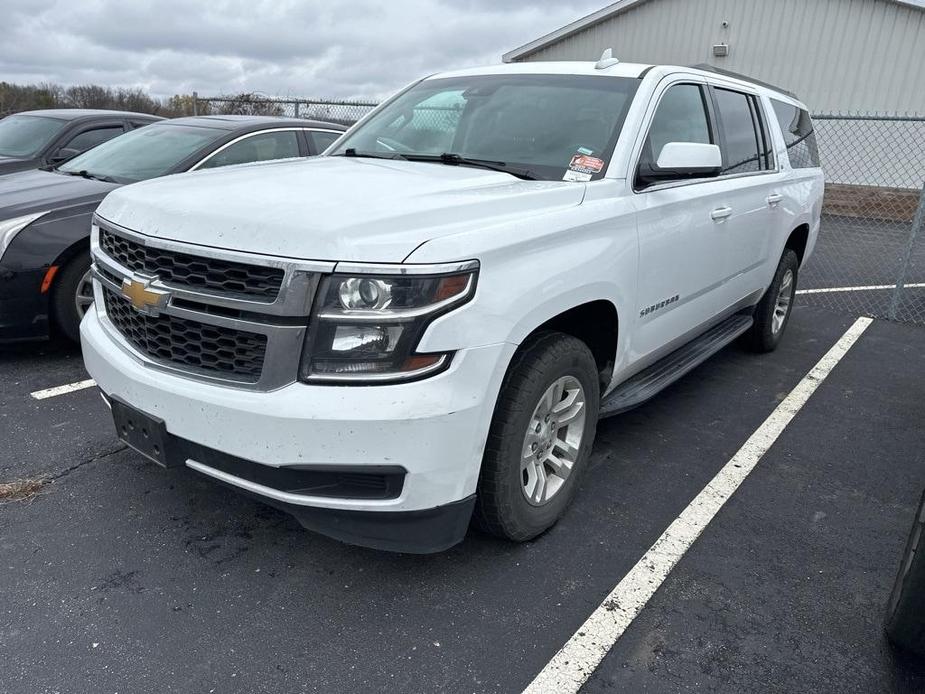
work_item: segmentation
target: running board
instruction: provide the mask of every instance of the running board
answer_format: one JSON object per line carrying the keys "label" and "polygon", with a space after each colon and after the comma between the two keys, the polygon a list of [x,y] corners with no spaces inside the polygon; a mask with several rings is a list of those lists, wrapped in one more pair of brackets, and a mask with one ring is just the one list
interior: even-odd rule
{"label": "running board", "polygon": [[599,413],[601,418],[612,416],[626,411],[642,404],[676,381],[725,347],[749,329],[753,323],[753,317],[737,313],[629,379],[620,385],[603,399]]}

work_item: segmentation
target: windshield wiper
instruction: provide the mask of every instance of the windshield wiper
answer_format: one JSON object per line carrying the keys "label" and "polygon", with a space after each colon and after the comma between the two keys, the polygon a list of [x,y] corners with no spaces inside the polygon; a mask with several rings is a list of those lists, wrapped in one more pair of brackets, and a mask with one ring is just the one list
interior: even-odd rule
{"label": "windshield wiper", "polygon": [[340,155],[332,155],[334,156],[338,156],[364,158],[387,159],[391,160],[398,159],[407,159],[404,155],[396,152],[387,154],[375,152],[358,151],[354,148],[348,148]]}
{"label": "windshield wiper", "polygon": [[501,161],[464,157],[454,153],[443,153],[439,155],[405,154],[404,158],[410,161],[420,161],[425,162],[429,161],[438,162],[448,165],[457,165],[474,167],[503,172],[525,180],[538,180],[537,176],[530,171],[510,166]]}
{"label": "windshield wiper", "polygon": [[103,175],[90,173],[88,170],[71,171],[67,171],[60,169],[56,169],[56,171],[67,175],[84,177],[88,179],[111,183],[116,183],[117,181],[110,177]]}

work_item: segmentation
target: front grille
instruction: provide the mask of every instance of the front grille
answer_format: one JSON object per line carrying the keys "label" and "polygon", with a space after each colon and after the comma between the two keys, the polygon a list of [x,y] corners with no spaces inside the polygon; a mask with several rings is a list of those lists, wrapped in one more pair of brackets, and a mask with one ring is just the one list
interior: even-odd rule
{"label": "front grille", "polygon": [[157,277],[164,282],[196,289],[202,289],[272,301],[276,298],[282,285],[284,274],[282,269],[223,260],[146,246],[100,228],[100,246],[106,254],[133,272]]}
{"label": "front grille", "polygon": [[105,310],[110,321],[132,346],[153,359],[183,368],[197,369],[213,375],[253,383],[260,380],[268,339],[263,335],[220,326],[211,325],[163,314],[153,317],[139,313],[122,296],[104,287]]}

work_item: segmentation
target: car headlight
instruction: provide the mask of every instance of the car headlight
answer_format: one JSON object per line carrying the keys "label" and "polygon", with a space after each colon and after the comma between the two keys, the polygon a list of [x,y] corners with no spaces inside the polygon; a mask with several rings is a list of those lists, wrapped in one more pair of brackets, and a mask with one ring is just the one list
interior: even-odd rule
{"label": "car headlight", "polygon": [[436,373],[449,365],[451,353],[416,354],[415,350],[427,326],[437,317],[468,301],[474,294],[479,263],[472,261],[449,267],[377,266],[371,274],[349,272],[334,274],[324,279],[319,289],[300,364],[300,380],[308,382],[356,383],[365,382],[381,383],[407,381]]}
{"label": "car headlight", "polygon": [[41,212],[0,221],[0,260],[15,237],[21,230],[44,215],[48,213],[48,211]]}

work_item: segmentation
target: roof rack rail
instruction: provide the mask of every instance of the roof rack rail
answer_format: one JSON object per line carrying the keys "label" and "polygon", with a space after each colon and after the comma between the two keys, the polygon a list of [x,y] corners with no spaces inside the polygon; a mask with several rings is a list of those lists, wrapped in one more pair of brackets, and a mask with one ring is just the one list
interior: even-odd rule
{"label": "roof rack rail", "polygon": [[795,99],[799,99],[794,93],[778,86],[743,74],[728,70],[723,69],[706,63],[699,63],[701,64],[690,65],[691,68],[714,73],[747,81],[757,85],[772,89],[787,95]]}

